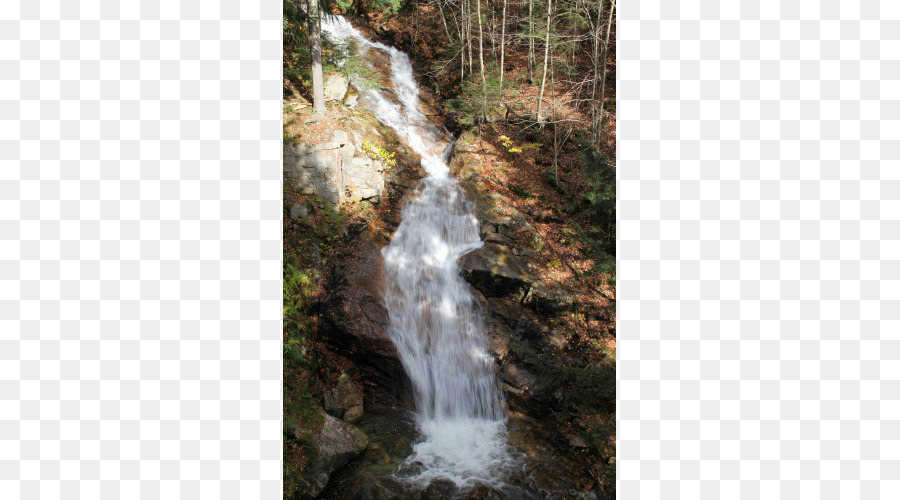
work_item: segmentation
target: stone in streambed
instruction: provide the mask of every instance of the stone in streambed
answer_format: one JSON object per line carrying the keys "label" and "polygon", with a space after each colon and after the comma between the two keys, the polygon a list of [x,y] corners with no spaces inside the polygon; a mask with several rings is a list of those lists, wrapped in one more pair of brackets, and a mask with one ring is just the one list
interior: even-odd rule
{"label": "stone in streambed", "polygon": [[325,494],[323,498],[327,500],[355,500],[359,499],[372,500],[405,500],[416,497],[412,488],[387,475],[376,474],[371,472],[358,474],[348,479],[340,481]]}
{"label": "stone in streambed", "polygon": [[457,488],[454,482],[448,479],[436,479],[431,481],[427,487],[421,492],[420,500],[440,500],[452,498],[457,494]]}

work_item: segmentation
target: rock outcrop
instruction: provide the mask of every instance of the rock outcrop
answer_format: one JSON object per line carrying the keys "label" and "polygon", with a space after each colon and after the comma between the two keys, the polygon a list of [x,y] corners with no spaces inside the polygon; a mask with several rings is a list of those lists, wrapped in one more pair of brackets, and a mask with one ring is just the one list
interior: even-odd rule
{"label": "rock outcrop", "polygon": [[284,143],[283,166],[286,180],[306,194],[314,194],[319,196],[334,208],[347,201],[368,200],[377,201],[385,187],[384,173],[386,168],[383,162],[367,157],[361,150],[364,136],[362,132],[349,133],[343,130],[335,130],[330,141],[312,145]]}

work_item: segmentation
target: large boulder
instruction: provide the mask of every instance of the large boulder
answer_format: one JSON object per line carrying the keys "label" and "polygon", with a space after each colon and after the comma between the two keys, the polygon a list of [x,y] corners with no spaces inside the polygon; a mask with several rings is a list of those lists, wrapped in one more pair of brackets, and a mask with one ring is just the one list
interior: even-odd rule
{"label": "large boulder", "polygon": [[482,293],[486,297],[497,297],[521,300],[535,279],[520,258],[515,255],[509,247],[493,243],[485,243],[482,247],[468,253],[461,258],[459,262],[464,278]]}
{"label": "large boulder", "polygon": [[333,473],[362,451],[368,443],[368,439],[364,432],[356,427],[341,421],[327,414],[323,414],[324,423],[320,431],[316,432],[298,428],[294,430],[296,438],[311,441],[315,448],[317,459],[314,465],[304,473],[301,488],[301,498],[315,498],[323,491]]}

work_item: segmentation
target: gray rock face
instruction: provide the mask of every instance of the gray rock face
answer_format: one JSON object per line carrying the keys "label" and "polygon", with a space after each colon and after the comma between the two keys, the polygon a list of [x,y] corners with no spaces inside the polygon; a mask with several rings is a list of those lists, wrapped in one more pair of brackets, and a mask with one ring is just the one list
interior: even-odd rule
{"label": "gray rock face", "polygon": [[328,142],[315,145],[297,145],[285,144],[283,152],[283,168],[286,180],[299,188],[303,193],[318,195],[335,209],[342,203],[370,199],[377,202],[385,188],[384,172],[386,168],[382,162],[372,160],[361,153],[361,142],[355,137],[342,130],[336,130]]}
{"label": "gray rock face", "polygon": [[[315,498],[323,491],[333,473],[364,449],[368,443],[368,438],[361,430],[349,424],[343,422],[325,413],[323,426],[318,434],[311,436],[317,451],[318,459],[315,466],[308,470],[304,475],[304,498]],[[310,431],[294,430],[298,437]]]}
{"label": "gray rock face", "polygon": [[334,73],[325,78],[324,89],[325,100],[343,100],[345,95],[347,92],[349,84],[347,77],[340,73]]}
{"label": "gray rock face", "polygon": [[305,204],[295,203],[291,206],[290,213],[290,218],[295,219],[305,218],[308,214],[308,210]]}
{"label": "gray rock face", "polygon": [[347,422],[351,423],[359,419],[363,413],[363,396],[361,390],[354,385],[350,376],[346,373],[342,373],[338,380],[337,385],[332,389],[326,392],[324,396],[324,407],[326,412]]}

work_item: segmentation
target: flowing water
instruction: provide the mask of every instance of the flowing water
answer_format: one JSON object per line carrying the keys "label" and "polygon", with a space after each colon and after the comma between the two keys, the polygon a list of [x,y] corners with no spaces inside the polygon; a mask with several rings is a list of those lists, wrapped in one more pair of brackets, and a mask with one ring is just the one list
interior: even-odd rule
{"label": "flowing water", "polygon": [[323,20],[323,29],[340,41],[355,40],[362,50],[380,51],[389,55],[391,83],[381,88],[362,92],[361,97],[379,120],[396,130],[422,158],[422,165],[428,175],[421,181],[420,192],[402,211],[402,221],[388,246],[383,249],[385,264],[385,303],[391,322],[389,330],[412,386],[419,439],[396,472],[397,476],[423,485],[436,478],[450,479],[461,488],[480,482],[500,486],[503,470],[513,462],[507,444],[507,433],[502,394],[497,385],[480,314],[460,273],[456,259],[481,245],[478,222],[457,181],[449,175],[448,156],[452,148],[452,135],[424,116],[409,57],[401,51],[366,39],[343,18],[330,16]]}

